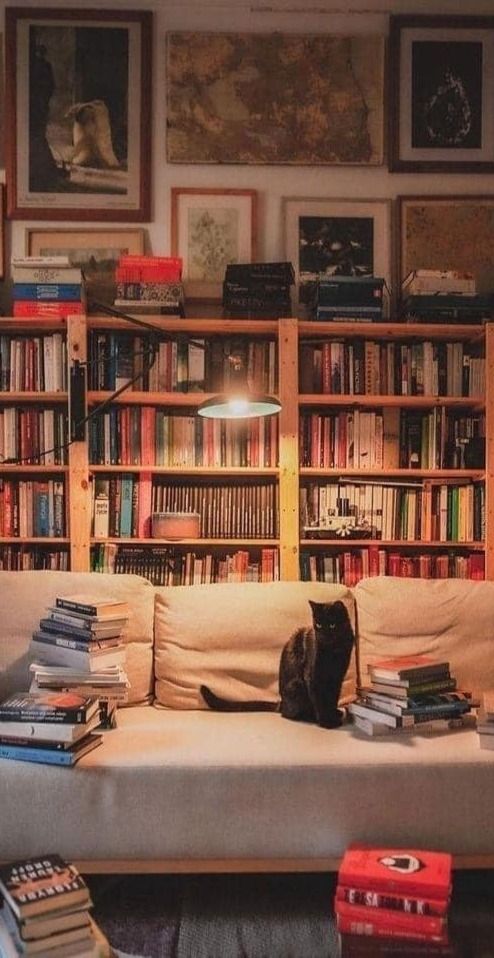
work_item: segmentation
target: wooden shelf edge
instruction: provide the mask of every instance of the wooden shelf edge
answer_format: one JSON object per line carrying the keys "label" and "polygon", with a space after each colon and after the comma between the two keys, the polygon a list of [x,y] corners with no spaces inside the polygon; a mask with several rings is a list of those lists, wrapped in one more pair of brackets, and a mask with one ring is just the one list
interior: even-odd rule
{"label": "wooden shelf edge", "polygon": [[300,548],[325,547],[335,547],[339,548],[346,547],[377,547],[389,549],[394,548],[398,550],[406,548],[421,549],[437,549],[441,548],[446,550],[467,549],[471,551],[485,551],[485,543],[475,542],[442,541],[402,540],[391,540],[344,538],[335,538],[333,539],[300,539]]}
{"label": "wooden shelf edge", "polygon": [[91,545],[99,545],[110,544],[141,547],[142,546],[154,546],[175,548],[177,547],[190,546],[203,548],[216,547],[236,548],[239,547],[258,547],[275,548],[279,547],[279,539],[220,539],[214,538],[169,540],[160,538],[124,538],[110,537],[102,539],[97,539],[91,536]]}
{"label": "wooden shelf edge", "polygon": [[179,476],[189,475],[194,476],[223,477],[228,476],[264,477],[268,476],[277,477],[279,473],[279,467],[206,467],[143,465],[121,465],[89,464],[89,473],[106,473],[110,472],[123,473],[146,473],[150,472],[162,475]]}

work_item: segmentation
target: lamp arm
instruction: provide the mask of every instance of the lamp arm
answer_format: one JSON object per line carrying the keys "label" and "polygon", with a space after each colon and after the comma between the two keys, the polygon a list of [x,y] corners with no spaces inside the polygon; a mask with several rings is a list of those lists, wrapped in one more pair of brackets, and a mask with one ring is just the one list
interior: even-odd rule
{"label": "lamp arm", "polygon": [[[177,338],[184,337],[183,333],[172,334],[166,331],[160,329],[156,326],[132,315],[124,312],[99,301],[92,301],[88,304],[89,308],[93,307],[109,315],[122,319],[143,329],[157,337],[158,341],[165,342],[170,342]],[[200,341],[189,339],[188,341],[193,345],[205,351],[207,347]]]}

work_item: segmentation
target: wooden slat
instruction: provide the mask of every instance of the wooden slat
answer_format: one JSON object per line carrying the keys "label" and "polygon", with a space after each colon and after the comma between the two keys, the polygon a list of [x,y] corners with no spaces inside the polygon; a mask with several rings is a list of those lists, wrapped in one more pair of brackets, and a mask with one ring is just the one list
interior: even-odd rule
{"label": "wooden slat", "polygon": [[[69,478],[67,491],[68,499],[68,520],[70,539],[70,571],[89,571],[90,557],[91,499],[90,495],[88,461],[88,443],[83,441],[70,443],[68,450]],[[77,359],[84,363],[87,357],[86,324],[85,317],[72,316],[68,323],[67,339],[68,375],[73,361]]]}
{"label": "wooden slat", "polygon": [[279,340],[279,396],[282,408],[279,417],[279,492],[280,508],[279,512],[280,532],[280,577],[284,580],[295,581],[299,579],[299,457],[298,430],[298,407],[294,399],[298,389],[298,325],[296,319],[281,319],[280,323]]}
{"label": "wooden slat", "polygon": [[494,495],[493,491],[494,475],[494,323],[487,323],[486,328],[486,399],[485,403],[486,425],[486,454],[485,511],[486,533],[485,566],[485,577],[489,580],[494,579]]}

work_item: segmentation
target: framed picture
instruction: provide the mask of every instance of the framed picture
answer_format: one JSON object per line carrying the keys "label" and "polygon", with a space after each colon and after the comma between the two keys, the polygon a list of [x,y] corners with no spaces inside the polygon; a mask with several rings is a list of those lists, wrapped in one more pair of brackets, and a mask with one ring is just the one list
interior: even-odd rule
{"label": "framed picture", "polygon": [[51,228],[47,229],[29,228],[26,231],[25,255],[68,255],[72,265],[79,267],[84,271],[89,312],[98,312],[97,303],[112,305],[116,297],[115,270],[120,254],[143,254],[145,230],[141,228],[117,229],[62,229]]}
{"label": "framed picture", "polygon": [[151,12],[6,7],[6,171],[8,215],[12,218],[141,221],[150,219],[151,41]]}
{"label": "framed picture", "polygon": [[171,254],[182,257],[183,267],[184,290],[187,298],[215,302],[221,301],[226,266],[233,263],[252,263],[256,255],[257,192],[253,190],[185,188],[176,187],[171,190]]}
{"label": "framed picture", "polygon": [[494,16],[453,16],[397,15],[390,18],[390,111],[389,166],[391,171],[438,172],[480,172],[494,169]]}
{"label": "framed picture", "polygon": [[450,269],[470,272],[475,276],[478,293],[485,293],[494,291],[494,196],[445,196],[401,196],[397,198],[399,225],[399,275],[402,282],[412,270],[423,268],[445,270]]}
{"label": "framed picture", "polygon": [[305,307],[310,300],[313,285],[319,276],[374,276],[383,278],[390,292],[392,284],[391,269],[391,200],[363,200],[292,198],[284,198],[284,209],[285,247],[286,258],[292,262],[294,269],[298,303]]}
{"label": "framed picture", "polygon": [[266,33],[172,32],[167,35],[167,158],[170,163],[379,165],[383,162],[384,61],[384,37],[380,35],[285,34],[277,32]]}

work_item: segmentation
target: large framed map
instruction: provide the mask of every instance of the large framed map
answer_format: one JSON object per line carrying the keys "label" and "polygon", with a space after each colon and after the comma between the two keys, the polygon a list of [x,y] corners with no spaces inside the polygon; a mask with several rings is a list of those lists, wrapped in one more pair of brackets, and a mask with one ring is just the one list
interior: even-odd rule
{"label": "large framed map", "polygon": [[167,35],[167,158],[170,163],[380,165],[383,159],[384,37],[375,35],[355,36],[218,33],[172,32]]}

